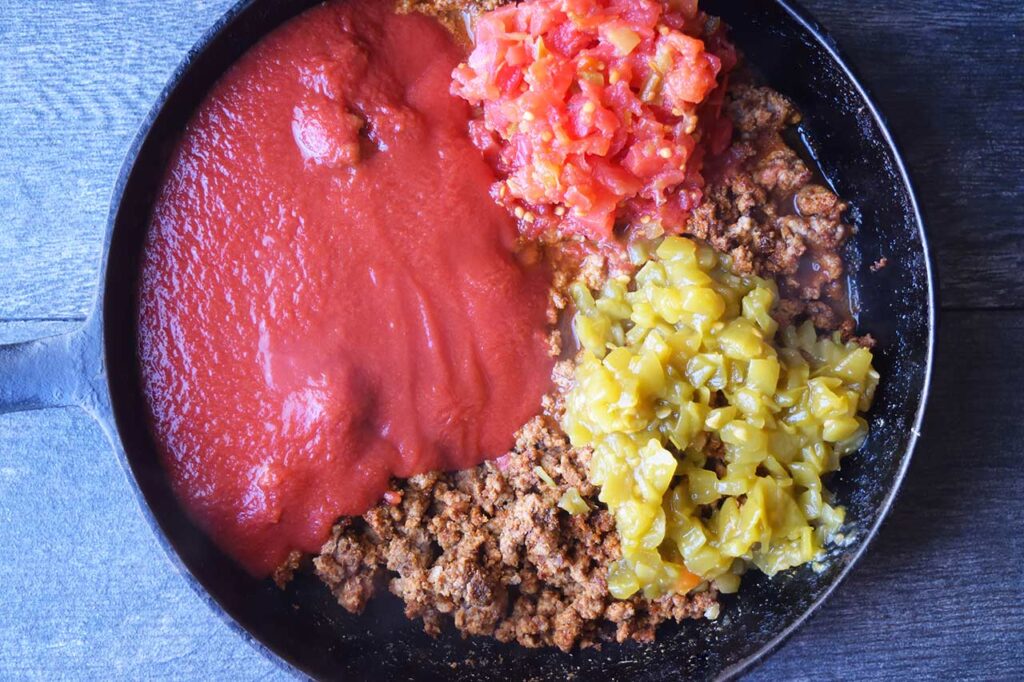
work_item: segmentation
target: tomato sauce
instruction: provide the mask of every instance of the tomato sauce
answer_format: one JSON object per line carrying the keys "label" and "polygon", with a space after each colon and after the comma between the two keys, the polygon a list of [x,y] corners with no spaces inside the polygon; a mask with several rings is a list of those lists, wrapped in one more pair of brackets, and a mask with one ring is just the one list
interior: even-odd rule
{"label": "tomato sauce", "polygon": [[514,432],[539,410],[553,364],[546,344],[547,271],[516,256],[517,227],[488,194],[494,174],[467,137],[469,105],[449,94],[451,73],[464,55],[443,28],[427,17],[395,15],[384,1],[358,0],[315,7],[267,36],[230,69],[201,104],[176,147],[153,216],[143,261],[139,308],[140,356],[152,426],[175,491],[198,523],[253,574],[266,576],[294,550],[317,552],[338,516],[364,513],[387,490],[390,478],[473,466],[510,448]]}

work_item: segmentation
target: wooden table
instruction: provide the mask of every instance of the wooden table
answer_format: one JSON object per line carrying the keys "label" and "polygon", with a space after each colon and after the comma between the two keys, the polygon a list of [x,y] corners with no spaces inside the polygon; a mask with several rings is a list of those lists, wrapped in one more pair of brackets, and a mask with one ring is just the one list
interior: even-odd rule
{"label": "wooden table", "polygon": [[[1019,0],[936,2],[927,0],[807,0],[808,7],[828,26],[874,91],[904,150],[926,212],[941,285],[941,314],[934,386],[924,432],[902,495],[879,538],[827,606],[751,677],[755,679],[944,677],[1001,679],[1024,676],[1024,347],[1024,6]],[[137,510],[128,485],[99,428],[77,409],[0,416],[0,677],[258,678],[286,676],[204,606],[167,561]],[[92,303],[109,195],[129,140],[178,60],[232,0],[77,0],[73,2],[0,1],[0,343],[68,330],[82,321]]]}

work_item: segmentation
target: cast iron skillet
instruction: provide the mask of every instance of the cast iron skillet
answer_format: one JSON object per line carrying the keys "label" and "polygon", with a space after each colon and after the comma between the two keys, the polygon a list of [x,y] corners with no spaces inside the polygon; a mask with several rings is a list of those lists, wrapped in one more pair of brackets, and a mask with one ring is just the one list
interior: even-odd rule
{"label": "cast iron skillet", "polygon": [[[852,206],[850,219],[860,228],[848,252],[854,301],[859,302],[861,329],[870,331],[879,342],[876,364],[883,378],[873,410],[871,439],[864,449],[846,460],[832,484],[851,521],[848,546],[834,550],[821,573],[807,567],[771,579],[749,573],[738,595],[725,599],[720,619],[664,626],[655,645],[617,645],[566,655],[551,649],[529,650],[480,638],[464,640],[450,632],[435,640],[422,635],[419,625],[405,620],[395,598],[380,598],[359,618],[344,613],[315,578],[301,576],[285,591],[249,577],[188,520],[170,491],[147,428],[136,353],[136,291],[139,258],[154,196],[176,137],[203,96],[225,69],[263,35],[311,4],[310,0],[242,0],[219,20],[180,65],[144,123],[128,155],[115,189],[108,224],[99,299],[85,327],[71,334],[0,347],[0,412],[79,404],[101,422],[135,486],[143,511],[170,556],[195,590],[240,631],[296,669],[319,678],[429,679],[566,678],[570,676],[642,679],[732,677],[764,657],[816,609],[843,578],[877,530],[895,496],[917,438],[930,374],[935,316],[932,279],[922,221],[907,173],[879,112],[820,26],[790,0],[708,1],[704,7],[731,24],[733,38],[772,86],[793,98],[806,117],[797,132],[824,175]],[[885,255],[890,265],[874,274],[866,266]]]}

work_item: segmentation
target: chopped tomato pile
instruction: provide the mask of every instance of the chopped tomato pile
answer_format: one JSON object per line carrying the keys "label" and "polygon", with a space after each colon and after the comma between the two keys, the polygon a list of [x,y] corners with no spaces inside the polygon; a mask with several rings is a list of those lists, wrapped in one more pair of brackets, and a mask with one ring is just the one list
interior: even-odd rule
{"label": "chopped tomato pile", "polygon": [[475,24],[475,45],[466,62],[454,70],[452,92],[483,108],[483,117],[471,123],[474,142],[489,156],[506,179],[495,187],[498,200],[516,213],[525,237],[552,240],[582,238],[605,244],[613,242],[617,224],[651,236],[682,231],[690,211],[699,203],[704,182],[700,170],[706,153],[720,153],[728,146],[733,129],[721,111],[727,74],[736,63],[735,49],[726,41],[721,23],[699,12],[695,0],[529,0],[484,13]]}

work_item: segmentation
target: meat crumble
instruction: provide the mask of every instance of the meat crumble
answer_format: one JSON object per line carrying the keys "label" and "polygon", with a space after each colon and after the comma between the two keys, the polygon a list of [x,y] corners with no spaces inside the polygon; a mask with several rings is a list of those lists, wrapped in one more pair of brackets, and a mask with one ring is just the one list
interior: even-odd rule
{"label": "meat crumble", "polygon": [[735,125],[736,138],[730,150],[710,171],[711,176],[706,195],[689,220],[685,233],[698,237],[732,258],[732,267],[741,274],[754,273],[777,281],[781,292],[775,315],[782,327],[809,318],[819,330],[840,330],[847,339],[854,331],[843,280],[844,268],[839,251],[852,232],[842,217],[848,206],[826,187],[815,181],[813,172],[781,136],[786,128],[799,122],[801,116],[785,97],[769,88],[740,80],[728,90],[727,109]]}
{"label": "meat crumble", "polygon": [[[538,417],[520,431],[515,448],[502,458],[462,472],[421,474],[398,485],[398,504],[382,503],[359,519],[342,519],[314,562],[317,572],[345,609],[358,614],[382,583],[405,602],[406,616],[423,620],[425,632],[436,636],[447,618],[465,635],[490,636],[529,647],[556,646],[566,652],[575,646],[592,646],[606,640],[653,641],[656,626],[663,621],[702,617],[717,605],[713,589],[690,595],[669,595],[650,602],[638,596],[622,602],[610,597],[606,580],[607,566],[621,556],[613,518],[596,502],[597,490],[587,481],[588,450],[573,450],[550,417]],[[560,497],[572,487],[588,502],[589,512],[572,515],[556,506]]]}

